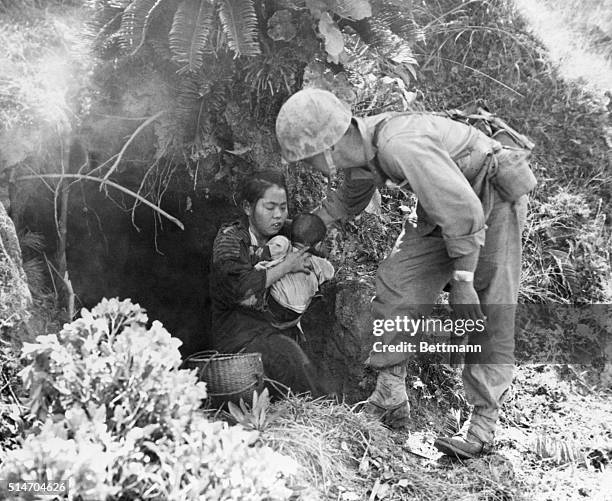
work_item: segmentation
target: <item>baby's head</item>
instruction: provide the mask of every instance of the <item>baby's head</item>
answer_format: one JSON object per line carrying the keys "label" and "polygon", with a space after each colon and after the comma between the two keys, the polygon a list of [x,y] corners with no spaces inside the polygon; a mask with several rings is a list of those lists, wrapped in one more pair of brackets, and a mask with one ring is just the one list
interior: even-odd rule
{"label": "baby's head", "polygon": [[315,249],[317,245],[325,239],[326,233],[326,226],[321,218],[313,214],[304,213],[296,216],[293,220],[291,227],[291,240],[294,245],[299,244],[310,249]]}
{"label": "baby's head", "polygon": [[273,260],[284,258],[287,254],[289,252],[290,244],[289,240],[283,236],[279,235],[270,239],[266,244],[269,250],[272,261]]}

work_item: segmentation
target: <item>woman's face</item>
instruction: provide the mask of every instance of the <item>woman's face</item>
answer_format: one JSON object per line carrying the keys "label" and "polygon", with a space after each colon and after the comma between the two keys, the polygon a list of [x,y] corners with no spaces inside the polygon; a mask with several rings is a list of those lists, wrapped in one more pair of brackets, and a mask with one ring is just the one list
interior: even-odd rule
{"label": "woman's face", "polygon": [[277,186],[271,186],[265,191],[263,196],[256,202],[254,206],[248,203],[245,206],[245,212],[248,216],[251,229],[257,237],[265,241],[279,232],[287,218],[287,198],[285,190]]}

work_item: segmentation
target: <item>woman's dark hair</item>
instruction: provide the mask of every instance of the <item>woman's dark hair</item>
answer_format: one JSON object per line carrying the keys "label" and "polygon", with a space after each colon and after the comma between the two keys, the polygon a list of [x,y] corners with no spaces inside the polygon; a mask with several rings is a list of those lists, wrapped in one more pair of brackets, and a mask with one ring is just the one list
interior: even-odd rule
{"label": "woman's dark hair", "polygon": [[274,186],[277,186],[287,192],[285,177],[280,172],[269,170],[265,170],[253,174],[244,182],[240,190],[240,203],[248,202],[251,205],[255,205],[259,199],[263,197],[267,189]]}
{"label": "woman's dark hair", "polygon": [[324,239],[326,235],[326,227],[322,219],[316,215],[305,213],[296,216],[293,220],[291,228],[291,241],[311,246],[313,246]]}

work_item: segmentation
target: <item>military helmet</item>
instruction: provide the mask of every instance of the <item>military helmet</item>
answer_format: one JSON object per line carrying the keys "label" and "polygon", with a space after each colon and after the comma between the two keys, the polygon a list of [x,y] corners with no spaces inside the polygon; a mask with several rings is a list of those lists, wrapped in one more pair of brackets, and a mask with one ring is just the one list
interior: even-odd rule
{"label": "military helmet", "polygon": [[323,152],[338,142],[348,129],[351,122],[352,114],[349,107],[341,102],[333,93],[322,89],[308,88],[300,91],[291,96],[282,106],[276,121],[276,135],[281,148],[282,157],[286,160],[292,162],[308,158]]}

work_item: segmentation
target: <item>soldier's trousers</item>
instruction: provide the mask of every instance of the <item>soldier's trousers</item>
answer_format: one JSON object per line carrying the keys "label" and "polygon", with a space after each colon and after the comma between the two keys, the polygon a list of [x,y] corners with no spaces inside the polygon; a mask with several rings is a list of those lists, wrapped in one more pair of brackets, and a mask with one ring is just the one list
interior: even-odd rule
{"label": "soldier's trousers", "polygon": [[[526,195],[513,203],[506,202],[494,191],[493,205],[487,220],[486,238],[475,273],[474,284],[487,319],[485,332],[471,334],[469,340],[470,345],[481,345],[482,353],[467,353],[462,376],[467,399],[474,408],[470,431],[484,441],[492,442],[500,406],[512,380],[514,365],[514,336],[516,307],[521,267],[521,234],[525,219],[527,200]],[[377,274],[376,295],[372,303],[374,318],[387,320],[406,316],[416,319],[429,316],[439,294],[452,277],[453,260],[449,257],[439,228],[430,235],[421,236],[407,221],[390,256],[381,263]],[[403,352],[372,352],[367,362],[370,366],[381,369],[405,362],[411,354]],[[385,333],[379,338],[373,337],[373,341],[381,341],[386,345],[413,342],[420,338],[399,328]]]}

